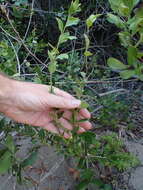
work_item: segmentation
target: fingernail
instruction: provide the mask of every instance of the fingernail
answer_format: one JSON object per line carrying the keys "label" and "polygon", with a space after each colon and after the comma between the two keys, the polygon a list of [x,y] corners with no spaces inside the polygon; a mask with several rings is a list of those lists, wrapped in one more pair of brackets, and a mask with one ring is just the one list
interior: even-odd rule
{"label": "fingernail", "polygon": [[72,105],[76,106],[80,106],[81,102],[80,100],[72,100],[72,103],[71,101]]}
{"label": "fingernail", "polygon": [[89,129],[89,130],[93,128],[91,123],[88,123],[87,129]]}

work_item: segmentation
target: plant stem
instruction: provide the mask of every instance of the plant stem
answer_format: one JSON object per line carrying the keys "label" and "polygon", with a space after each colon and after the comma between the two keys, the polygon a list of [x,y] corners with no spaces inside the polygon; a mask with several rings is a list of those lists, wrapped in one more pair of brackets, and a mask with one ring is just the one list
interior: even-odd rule
{"label": "plant stem", "polygon": [[53,80],[52,79],[53,75],[54,74],[50,73],[50,93],[54,93],[53,86]]}

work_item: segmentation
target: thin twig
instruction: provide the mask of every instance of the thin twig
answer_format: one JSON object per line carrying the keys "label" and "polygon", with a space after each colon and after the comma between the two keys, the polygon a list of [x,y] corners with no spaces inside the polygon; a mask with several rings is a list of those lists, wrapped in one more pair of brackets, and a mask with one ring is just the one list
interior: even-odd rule
{"label": "thin twig", "polygon": [[[24,44],[24,40],[25,41],[29,31],[32,19],[34,7],[35,0],[33,0],[32,3],[31,7],[31,11],[28,25],[24,36],[23,40],[22,40]],[[17,53],[19,51],[22,45],[21,43],[20,48],[19,46]]]}
{"label": "thin twig", "polygon": [[129,92],[125,89],[116,89],[118,90],[114,90],[103,93],[99,94],[100,97],[111,94],[120,92],[124,91],[125,92]]}
{"label": "thin twig", "polygon": [[[84,81],[80,83],[83,84],[81,83],[88,84],[92,84],[105,83],[119,83],[120,82],[125,83],[129,82],[138,81],[138,79],[124,80],[122,80],[118,81],[120,80],[116,81],[111,81],[107,79],[108,80],[102,80],[88,81]],[[73,84],[77,84],[77,82],[73,82],[67,81],[69,82],[63,81],[65,82],[55,82],[55,84],[64,84],[68,83]]]}
{"label": "thin twig", "polygon": [[[39,63],[43,65],[43,64],[45,64],[38,58],[37,58],[35,54],[33,54],[25,44],[21,38],[18,31],[16,29],[10,19],[8,14],[6,14],[7,19],[13,30],[16,34],[18,38],[18,41],[17,38],[14,37],[15,40],[19,42],[20,40],[21,43],[30,55],[34,57]],[[3,31],[5,32],[4,28]],[[44,65],[45,66],[47,67],[47,65]],[[2,27],[1,28],[2,30]]]}

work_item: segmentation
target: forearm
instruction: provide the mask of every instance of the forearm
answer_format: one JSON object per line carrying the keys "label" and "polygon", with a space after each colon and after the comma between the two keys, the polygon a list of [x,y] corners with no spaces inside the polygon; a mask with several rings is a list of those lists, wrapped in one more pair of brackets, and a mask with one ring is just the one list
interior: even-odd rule
{"label": "forearm", "polygon": [[13,80],[9,78],[2,73],[0,71],[0,112],[3,112],[5,106],[5,102],[6,103],[8,98],[9,98],[11,91],[13,88]]}

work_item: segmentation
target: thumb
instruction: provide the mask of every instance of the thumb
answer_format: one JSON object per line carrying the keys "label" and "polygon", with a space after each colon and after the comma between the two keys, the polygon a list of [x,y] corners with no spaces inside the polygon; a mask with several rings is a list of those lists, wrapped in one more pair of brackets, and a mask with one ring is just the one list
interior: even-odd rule
{"label": "thumb", "polygon": [[47,101],[47,105],[51,107],[57,108],[72,109],[80,107],[81,101],[76,99],[71,99],[59,96],[53,94],[49,94],[48,97]]}

